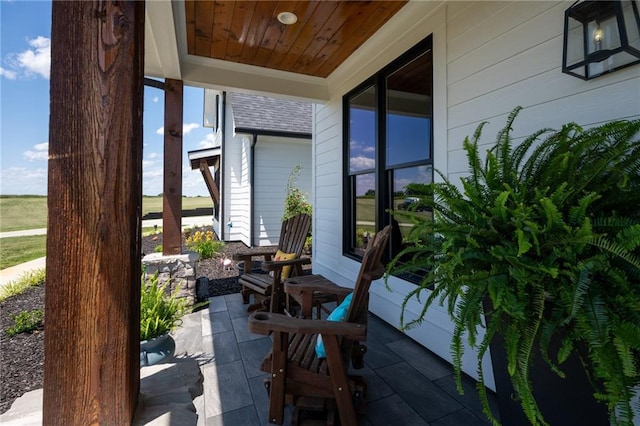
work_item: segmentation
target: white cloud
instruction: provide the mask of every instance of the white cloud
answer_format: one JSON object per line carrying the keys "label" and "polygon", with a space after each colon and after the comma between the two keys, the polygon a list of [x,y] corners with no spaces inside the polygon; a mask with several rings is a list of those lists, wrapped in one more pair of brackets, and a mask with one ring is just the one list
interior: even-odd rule
{"label": "white cloud", "polygon": [[34,39],[26,39],[31,47],[19,53],[10,54],[6,59],[10,66],[10,69],[4,68],[0,68],[0,75],[12,80],[20,78],[30,78],[38,75],[46,79],[50,78],[51,57],[50,38],[39,36]]}
{"label": "white cloud", "polygon": [[356,181],[356,195],[359,196],[365,195],[369,190],[375,190],[375,178],[373,174],[363,174],[365,175],[360,175]]}
{"label": "white cloud", "polygon": [[48,160],[48,152],[49,142],[44,142],[46,143],[37,144],[33,146],[33,150],[24,151],[23,155],[28,161],[43,160]]}
{"label": "white cloud", "polygon": [[9,168],[0,169],[0,194],[7,195],[22,195],[26,194],[41,195],[46,195],[47,187],[47,168],[29,169],[22,167],[11,167]]}
{"label": "white cloud", "polygon": [[143,163],[143,170],[142,174],[143,180],[143,195],[156,195],[163,192],[163,166],[161,162],[158,166],[156,162],[144,160]]}
{"label": "white cloud", "polygon": [[209,194],[207,188],[202,175],[199,170],[192,170],[188,164],[183,167],[183,195],[188,196],[196,196],[200,195],[209,197]]}
{"label": "white cloud", "polygon": [[152,99],[152,102],[157,103],[159,101],[159,97],[158,96],[154,96]]}
{"label": "white cloud", "polygon": [[149,159],[154,159],[159,157],[160,155],[160,154],[153,152],[148,154],[145,156]]}
{"label": "white cloud", "polygon": [[[148,195],[156,195],[163,192],[163,167],[161,162],[156,163],[143,161],[143,194]],[[185,162],[182,173],[183,177],[182,186],[182,194],[185,196],[209,196],[209,194],[201,174],[199,170],[192,170],[188,162]]]}
{"label": "white cloud", "polygon": [[34,145],[34,149],[37,151],[48,151],[49,143],[50,142],[46,142],[42,143]]}
{"label": "white cloud", "polygon": [[[191,131],[200,127],[200,125],[196,123],[183,123],[183,128],[182,133],[183,131],[183,136],[189,134]],[[161,127],[156,130],[156,133],[160,135],[164,135],[164,127]]]}
{"label": "white cloud", "polygon": [[186,135],[190,133],[191,131],[200,127],[200,125],[196,123],[184,123],[183,126],[183,135]]}
{"label": "white cloud", "polygon": [[28,40],[29,44],[32,48],[17,54],[17,65],[24,70],[27,76],[37,74],[49,80],[50,74],[51,55],[50,52],[50,39],[45,37],[40,36],[34,39]]}
{"label": "white cloud", "polygon": [[360,152],[365,153],[371,153],[375,152],[375,147],[370,145],[366,143],[360,142],[352,139],[351,141],[350,139],[350,149],[352,153]]}
{"label": "white cloud", "polygon": [[199,142],[198,145],[199,149],[203,149],[210,148],[216,146],[215,141],[215,136],[217,136],[213,133],[208,133],[205,139]]}
{"label": "white cloud", "polygon": [[373,158],[369,158],[360,156],[358,157],[352,157],[350,160],[350,165],[352,170],[360,170],[371,169],[375,167],[375,161]]}
{"label": "white cloud", "polygon": [[18,77],[17,76],[16,72],[0,67],[0,76],[3,76],[7,78],[7,79],[14,80]]}

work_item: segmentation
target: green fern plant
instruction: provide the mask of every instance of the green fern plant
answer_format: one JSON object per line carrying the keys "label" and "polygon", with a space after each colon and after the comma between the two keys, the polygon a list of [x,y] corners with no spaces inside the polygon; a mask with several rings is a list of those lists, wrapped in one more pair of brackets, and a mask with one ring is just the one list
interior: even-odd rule
{"label": "green fern plant", "polygon": [[160,285],[157,273],[145,276],[143,272],[142,281],[140,307],[140,340],[143,341],[157,337],[167,332],[174,330],[182,324],[182,316],[192,311],[191,310],[188,301],[177,296],[178,288],[171,294],[167,294],[166,289],[170,282]]}
{"label": "green fern plant", "polygon": [[[516,144],[512,137],[512,125],[519,112],[518,107],[510,115],[495,144],[482,160],[478,147],[484,123],[464,143],[470,171],[458,187],[440,173],[441,181],[430,184],[431,198],[427,202],[434,212],[434,220],[416,217],[405,248],[389,265],[388,273],[424,272],[423,280],[403,301],[402,327],[409,327],[423,321],[427,309],[434,303],[445,304],[455,326],[451,347],[459,387],[464,339],[477,348],[478,388],[485,412],[494,424],[498,424],[488,405],[481,361],[495,335],[500,334],[505,339],[508,372],[527,418],[534,425],[547,425],[533,395],[530,372],[533,354],[538,350],[555,373],[563,377],[562,364],[573,352],[580,356],[595,388],[594,397],[607,404],[612,424],[632,424],[633,412],[630,402],[634,386],[640,384],[640,180],[640,120],[612,122],[586,130],[575,124],[567,124],[558,131],[543,129]],[[405,306],[412,297],[425,301],[418,319],[404,321]],[[557,352],[550,353],[549,342],[559,338],[562,344]],[[483,337],[479,338],[478,328],[486,328]]]}

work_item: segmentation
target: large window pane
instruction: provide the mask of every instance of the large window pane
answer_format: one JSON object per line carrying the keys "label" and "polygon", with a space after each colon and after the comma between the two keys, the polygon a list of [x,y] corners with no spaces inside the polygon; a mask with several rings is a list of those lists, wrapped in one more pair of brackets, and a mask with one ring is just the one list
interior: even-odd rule
{"label": "large window pane", "polygon": [[376,120],[375,97],[375,87],[371,86],[350,100],[349,111],[349,151],[350,173],[366,170],[372,170],[375,168],[376,148]]}
{"label": "large window pane", "polygon": [[431,61],[431,51],[428,51],[391,74],[386,79],[387,91],[386,89],[387,150],[386,162],[387,166],[393,166],[421,161],[429,160],[431,151],[431,120],[432,116]]}
{"label": "large window pane", "polygon": [[375,208],[376,199],[375,184],[375,173],[356,175],[356,197],[354,201],[355,218],[356,222],[354,239],[355,243],[355,248],[362,248],[365,246],[369,236],[374,234],[376,225]]}
{"label": "large window pane", "polygon": [[412,225],[411,216],[414,215],[420,218],[432,218],[432,211],[425,203],[428,197],[428,192],[427,187],[432,181],[433,171],[430,165],[420,166],[394,170],[392,175],[393,195],[393,224],[398,226],[403,238],[403,242]]}
{"label": "large window pane", "polygon": [[[427,186],[432,182],[433,170],[431,165],[420,166],[393,170],[392,177],[394,207],[391,222],[394,228],[391,251],[391,256],[396,257],[407,244],[406,238],[413,225],[413,220],[433,220],[433,212],[425,202],[429,197]],[[411,274],[407,273],[401,275],[400,277],[410,282],[419,283],[426,270]],[[405,259],[399,259],[400,265]]]}
{"label": "large window pane", "polygon": [[[361,250],[370,236],[388,224],[392,224],[394,228],[389,248],[385,255],[387,259],[399,252],[407,243],[406,237],[416,217],[429,220],[433,215],[425,202],[427,185],[431,183],[433,175],[432,153],[433,149],[432,82],[432,44],[430,37],[422,41],[343,97],[344,124],[343,143],[345,157],[344,180],[344,230],[343,239],[345,254],[355,259],[363,255]],[[403,275],[403,279],[416,282],[418,277]]]}

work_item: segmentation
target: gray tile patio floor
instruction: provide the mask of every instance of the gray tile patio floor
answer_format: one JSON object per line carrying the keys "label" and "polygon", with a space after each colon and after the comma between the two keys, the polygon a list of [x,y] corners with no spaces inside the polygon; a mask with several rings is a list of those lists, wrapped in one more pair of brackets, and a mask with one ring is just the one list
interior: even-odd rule
{"label": "gray tile patio floor", "polygon": [[[366,345],[365,368],[356,372],[365,377],[368,386],[367,413],[359,419],[361,425],[430,425],[435,426],[460,425],[471,426],[488,424],[482,412],[472,379],[464,378],[465,395],[457,394],[451,366],[379,318],[371,314]],[[194,401],[199,415],[198,426],[229,425],[268,425],[267,416],[268,396],[263,385],[266,374],[259,370],[260,362],[271,346],[270,337],[249,333],[247,326],[247,312],[239,293],[212,298],[209,308],[186,316],[183,325],[176,333],[177,355],[195,359],[199,362],[204,379],[204,393]],[[285,418],[285,425],[291,419]]]}

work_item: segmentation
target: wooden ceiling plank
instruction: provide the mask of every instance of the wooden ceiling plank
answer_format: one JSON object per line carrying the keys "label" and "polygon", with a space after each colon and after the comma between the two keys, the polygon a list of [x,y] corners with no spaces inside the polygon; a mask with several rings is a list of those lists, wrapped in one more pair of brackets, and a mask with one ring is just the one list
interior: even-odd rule
{"label": "wooden ceiling plank", "polygon": [[225,54],[230,32],[230,28],[233,17],[234,6],[235,2],[223,2],[225,1],[215,3],[215,13],[213,18],[212,41],[209,57],[217,59],[224,59]]}
{"label": "wooden ceiling plank", "polygon": [[256,6],[254,12],[247,38],[243,46],[240,62],[247,64],[252,64],[269,22],[277,5],[277,1],[258,1]]}
{"label": "wooden ceiling plank", "polygon": [[240,1],[235,3],[228,41],[224,58],[226,60],[234,62],[240,62],[243,47],[244,43],[247,38],[253,17],[253,16],[257,1]]}
{"label": "wooden ceiling plank", "polygon": [[[185,0],[185,14],[187,33],[188,52],[195,55],[320,77],[327,77],[401,8],[406,4],[407,0],[395,1],[356,1],[258,0],[235,1],[201,0]],[[298,23],[288,26],[277,22],[277,14],[283,11],[293,11],[298,17]]]}
{"label": "wooden ceiling plank", "polygon": [[345,27],[350,29],[349,33],[344,35],[341,41],[336,40],[335,46],[335,50],[328,52],[321,52],[320,55],[326,55],[325,60],[320,60],[320,68],[313,70],[315,75],[325,77],[330,74],[377,31],[408,2],[404,0],[402,1],[394,1],[374,2],[370,3],[375,7],[375,11],[368,11],[364,16],[361,22],[348,23]]}
{"label": "wooden ceiling plank", "polygon": [[195,54],[195,1],[191,0],[185,0],[185,12],[186,28],[187,46],[187,50],[189,54]]}
{"label": "wooden ceiling plank", "polygon": [[338,6],[340,2],[328,1],[326,2],[319,2],[314,13],[310,18],[294,44],[278,68],[285,71],[298,72],[294,67],[297,62],[314,38],[314,35],[322,28]]}
{"label": "wooden ceiling plank", "polygon": [[[316,70],[320,65],[315,63],[316,59],[320,52],[324,50],[328,51],[327,56],[332,56],[336,49],[335,44],[336,40],[342,40],[343,27],[346,22],[359,23],[363,16],[357,12],[365,6],[372,3],[354,2],[340,2],[330,18],[325,23],[312,40],[305,50],[300,56],[294,67],[298,72],[310,75],[314,75],[311,69]],[[370,10],[375,9],[371,6]]]}
{"label": "wooden ceiling plank", "polygon": [[266,67],[270,68],[279,69],[280,65],[295,43],[306,24],[314,13],[318,2],[312,2],[305,0],[299,1],[294,9],[294,13],[298,16],[298,21],[296,24],[287,26],[281,37],[278,41],[267,62]]}
{"label": "wooden ceiling plank", "polygon": [[211,49],[213,23],[214,11],[214,1],[195,1],[195,48],[194,53],[199,56],[209,57]]}
{"label": "wooden ceiling plank", "polygon": [[267,63],[272,52],[276,47],[284,32],[292,26],[290,25],[285,25],[278,21],[277,17],[278,13],[286,11],[290,12],[295,10],[295,6],[299,2],[295,1],[279,1],[273,12],[268,24],[253,61],[253,65],[264,67]]}

